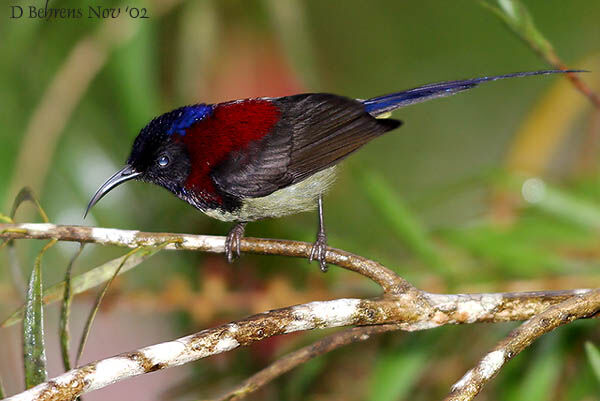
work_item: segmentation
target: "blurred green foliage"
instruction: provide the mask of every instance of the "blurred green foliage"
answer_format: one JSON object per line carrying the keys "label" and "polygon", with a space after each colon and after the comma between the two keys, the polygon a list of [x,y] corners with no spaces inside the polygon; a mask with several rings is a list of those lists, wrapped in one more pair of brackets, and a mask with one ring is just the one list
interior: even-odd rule
{"label": "blurred green foliage", "polygon": [[[99,5],[149,7],[149,19],[106,21],[96,19],[60,20],[10,19],[10,7],[0,7],[0,109],[3,125],[0,135],[0,211],[7,215],[17,189],[39,176],[44,178],[34,188],[53,223],[87,224],[153,231],[225,234],[229,225],[206,218],[159,188],[135,182],[119,188],[99,204],[85,222],[81,216],[92,192],[126,159],[133,137],[153,116],[183,104],[259,96],[277,96],[303,91],[326,91],[362,98],[442,80],[547,68],[545,62],[498,19],[497,12],[517,34],[530,35],[544,49],[553,49],[569,67],[591,69],[590,82],[600,69],[600,2],[524,1],[512,20],[506,16],[512,1],[482,3],[463,0],[451,3],[429,0],[418,2],[346,0],[342,2],[310,0],[124,2],[97,0]],[[401,129],[374,142],[344,162],[338,182],[325,199],[326,224],[331,245],[380,261],[425,290],[439,292],[538,290],[598,286],[600,199],[598,159],[598,113],[587,103],[573,119],[536,181],[507,165],[505,155],[520,145],[520,153],[537,155],[537,143],[523,147],[514,137],[523,122],[541,108],[548,89],[563,78],[541,77],[494,83],[458,96],[396,111],[394,116],[406,122]],[[171,317],[173,337],[270,308],[327,297],[377,295],[373,284],[333,267],[325,276],[306,261],[246,255],[234,266],[224,265],[223,258],[192,253],[162,252],[118,278],[117,308],[139,298]],[[281,378],[251,399],[429,400],[438,398],[514,325],[483,325],[476,327],[445,327],[426,333],[393,333],[326,355]],[[596,321],[577,322],[545,337],[510,363],[480,396],[488,400],[595,400],[600,392],[597,347],[600,337]],[[223,358],[195,363],[186,384],[170,383],[157,398],[197,399],[220,392],[316,334],[268,341],[265,346],[239,350]],[[249,225],[248,235],[313,240],[316,215],[306,214]],[[75,275],[111,260],[102,272],[109,278],[122,259],[123,250],[88,245],[76,264]],[[45,111],[42,126],[52,128],[69,100],[76,105],[56,131],[52,146],[24,147],[33,116]],[[46,288],[64,279],[64,271],[77,246],[59,244],[44,256],[43,278]],[[80,84],[82,73],[100,63],[88,86],[64,85],[50,104],[42,102],[73,53],[85,48],[69,82]],[[6,258],[1,258],[0,267],[1,320],[23,303]],[[22,241],[16,245],[24,276],[28,277],[42,244]],[[9,358],[0,365],[8,395],[22,388]],[[135,328],[120,327],[118,332],[103,333],[92,330],[90,336],[136,336]],[[76,0],[50,1],[52,7],[81,7]],[[24,152],[39,162],[17,168]],[[103,356],[118,352],[105,339]],[[0,340],[4,355],[16,343]],[[23,208],[15,220],[35,218]],[[91,394],[86,400],[105,397],[103,390]],[[73,293],[79,292],[74,276]]]}

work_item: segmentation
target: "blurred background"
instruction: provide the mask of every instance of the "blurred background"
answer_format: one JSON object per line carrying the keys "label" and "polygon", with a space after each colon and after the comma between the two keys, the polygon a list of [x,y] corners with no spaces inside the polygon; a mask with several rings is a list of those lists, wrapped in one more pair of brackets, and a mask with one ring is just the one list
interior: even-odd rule
{"label": "blurred background", "polygon": [[[406,2],[377,0],[311,1],[101,0],[83,5],[75,0],[55,0],[48,6],[85,9],[81,19],[10,19],[11,7],[0,7],[0,117],[0,212],[8,216],[17,191],[26,184],[33,187],[52,223],[94,225],[138,230],[224,235],[231,227],[201,214],[158,187],[133,182],[110,193],[84,221],[82,215],[91,194],[125,161],[135,135],[152,117],[185,104],[316,91],[365,98],[438,81],[548,68],[546,42],[568,67],[592,70],[580,77],[592,90],[600,91],[600,1],[524,1],[532,21],[547,42],[529,29],[530,44],[510,30],[511,16],[519,23],[519,9],[506,0],[486,3],[471,0]],[[562,76],[543,76],[495,82],[456,96],[402,109],[393,114],[406,125],[366,146],[342,164],[337,182],[325,199],[325,215],[330,245],[379,261],[426,291],[447,293],[540,290],[599,287],[600,237],[600,112]],[[116,279],[102,304],[82,357],[82,363],[174,338],[266,310],[315,300],[377,296],[379,289],[365,278],[332,266],[326,275],[304,260],[246,255],[230,266],[221,255],[163,251]],[[249,398],[255,400],[436,400],[516,324],[445,327],[418,333],[390,333],[324,355],[281,377]],[[588,350],[600,345],[600,332],[596,321],[579,321],[546,336],[512,361],[477,399],[486,400],[598,400],[600,377],[594,374]],[[326,335],[321,331],[279,337],[195,363],[129,380],[86,395],[84,399],[189,400],[209,398],[226,390],[283,355]],[[43,242],[18,241],[13,259],[5,250],[0,258],[0,320],[5,318],[24,302],[23,287]],[[0,329],[0,373],[8,395],[23,390],[21,325]],[[317,217],[313,212],[249,225],[246,235],[313,241]],[[44,286],[63,280],[67,264],[79,245],[59,243],[43,257]],[[50,377],[62,373],[58,334],[59,306],[55,303],[44,310]],[[98,291],[97,287],[74,298],[70,341],[74,350]],[[87,245],[72,273],[79,274],[126,253],[123,249]],[[87,5],[147,8],[147,20],[123,15],[115,19],[88,18]],[[16,221],[41,221],[29,204],[17,213]],[[44,7],[44,0],[13,1],[16,5]],[[15,259],[22,274],[14,274]],[[536,53],[530,43],[542,45]]]}

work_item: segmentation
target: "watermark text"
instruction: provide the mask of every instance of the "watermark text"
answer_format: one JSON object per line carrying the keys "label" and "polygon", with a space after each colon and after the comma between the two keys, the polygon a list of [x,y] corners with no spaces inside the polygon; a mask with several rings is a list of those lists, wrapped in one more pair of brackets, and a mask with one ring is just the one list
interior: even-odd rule
{"label": "watermark text", "polygon": [[116,19],[122,17],[134,19],[145,19],[150,18],[146,7],[125,6],[117,7],[108,7],[96,4],[83,7],[53,7],[49,6],[49,0],[46,0],[43,6],[31,4],[27,5],[9,5],[9,18],[14,19],[40,19],[49,20],[86,19]]}

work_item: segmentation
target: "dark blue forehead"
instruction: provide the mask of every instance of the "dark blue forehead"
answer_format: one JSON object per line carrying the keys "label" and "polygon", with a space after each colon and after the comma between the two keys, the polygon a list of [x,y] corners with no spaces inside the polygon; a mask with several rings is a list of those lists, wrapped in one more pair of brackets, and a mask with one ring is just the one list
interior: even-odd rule
{"label": "dark blue forehead", "polygon": [[210,115],[213,109],[211,105],[201,104],[196,104],[198,105],[184,106],[169,113],[171,122],[170,126],[166,129],[166,133],[170,135],[176,133],[180,135],[185,135],[187,129],[195,123]]}

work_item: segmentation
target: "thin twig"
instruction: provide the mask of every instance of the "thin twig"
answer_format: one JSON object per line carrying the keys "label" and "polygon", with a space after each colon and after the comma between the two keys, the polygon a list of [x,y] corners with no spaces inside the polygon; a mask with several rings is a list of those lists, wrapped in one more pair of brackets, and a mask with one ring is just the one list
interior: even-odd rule
{"label": "thin twig", "polygon": [[[177,249],[220,253],[224,252],[225,237],[200,235],[164,233],[153,233],[137,231],[78,226],[65,226],[49,224],[0,224],[0,238],[9,239],[57,239],[61,241],[73,241],[83,243],[94,243],[132,248],[143,246],[158,246],[167,242],[173,242],[164,248],[172,250]],[[327,263],[339,266],[358,273],[373,280],[381,286],[386,294],[397,294],[416,290],[412,285],[392,271],[378,263],[357,255],[344,251],[328,247],[326,259]],[[250,238],[244,238],[241,242],[241,252],[271,255],[280,255],[307,258],[310,253],[312,245],[304,242],[268,239]]]}
{"label": "thin twig", "polygon": [[348,329],[328,336],[300,349],[293,352],[279,359],[267,367],[251,376],[242,383],[221,396],[214,401],[232,401],[241,399],[261,388],[276,378],[284,374],[298,366],[314,358],[349,344],[367,340],[373,335],[398,329],[398,325],[390,325],[365,326]]}
{"label": "thin twig", "polygon": [[[565,70],[570,69],[560,58],[552,45],[536,27],[532,17],[526,7],[521,3],[517,1],[507,2],[500,2],[500,7],[494,6],[485,1],[481,1],[481,5],[490,10],[503,21],[506,26],[521,40],[542,58],[556,69]],[[568,78],[576,89],[589,99],[596,108],[600,110],[600,96],[589,88],[580,78],[576,73],[567,73]]]}
{"label": "thin twig", "polygon": [[[588,98],[595,108],[600,110],[600,96],[596,93],[586,84],[583,81],[578,74],[572,73],[567,73],[567,77],[571,82],[575,88],[581,92],[584,96]],[[553,50],[548,56],[543,55],[547,62],[557,69],[565,70],[569,69],[565,64],[558,56]]]}
{"label": "thin twig", "polygon": [[582,295],[576,296],[550,307],[545,311],[535,316],[513,331],[482,359],[478,363],[475,367],[467,372],[453,387],[445,401],[461,401],[472,400],[481,390],[485,384],[491,380],[506,363],[526,348],[538,338],[560,326],[567,324],[577,319],[587,318],[597,314],[600,309],[600,288]]}

